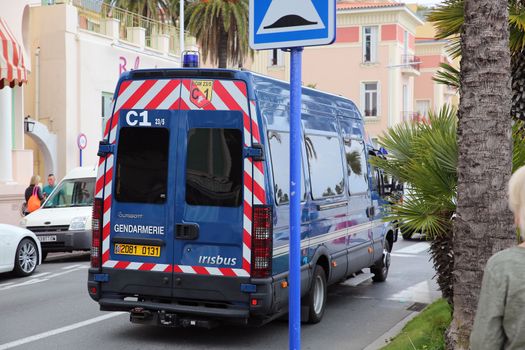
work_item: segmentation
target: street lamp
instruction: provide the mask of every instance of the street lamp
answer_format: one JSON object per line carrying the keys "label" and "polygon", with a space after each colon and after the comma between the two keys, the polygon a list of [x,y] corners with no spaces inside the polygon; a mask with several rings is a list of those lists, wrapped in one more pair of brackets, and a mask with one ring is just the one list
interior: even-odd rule
{"label": "street lamp", "polygon": [[35,121],[31,120],[29,114],[24,120],[24,124],[25,132],[30,133],[32,133],[34,129]]}

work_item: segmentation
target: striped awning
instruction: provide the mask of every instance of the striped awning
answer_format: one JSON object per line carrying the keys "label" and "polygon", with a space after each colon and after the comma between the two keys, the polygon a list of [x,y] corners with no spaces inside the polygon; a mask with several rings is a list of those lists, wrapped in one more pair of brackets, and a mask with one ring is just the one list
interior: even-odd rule
{"label": "striped awning", "polygon": [[6,21],[0,16],[0,89],[6,86],[14,87],[16,85],[20,86],[27,81],[27,71],[24,62],[22,50],[8,26]]}

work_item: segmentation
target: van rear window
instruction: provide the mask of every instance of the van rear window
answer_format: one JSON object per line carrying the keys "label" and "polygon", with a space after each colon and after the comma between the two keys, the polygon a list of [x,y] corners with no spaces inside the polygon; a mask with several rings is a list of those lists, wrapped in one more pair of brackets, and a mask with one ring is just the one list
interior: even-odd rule
{"label": "van rear window", "polygon": [[137,127],[133,128],[124,128],[120,129],[117,157],[116,172],[115,199],[121,202],[148,203],[162,203],[166,201],[169,140],[169,131],[164,128],[146,128]]}
{"label": "van rear window", "polygon": [[186,162],[186,202],[192,205],[234,207],[240,206],[242,202],[242,171],[243,161],[242,134],[240,129],[203,128],[194,128],[189,130],[188,135],[187,157]]}

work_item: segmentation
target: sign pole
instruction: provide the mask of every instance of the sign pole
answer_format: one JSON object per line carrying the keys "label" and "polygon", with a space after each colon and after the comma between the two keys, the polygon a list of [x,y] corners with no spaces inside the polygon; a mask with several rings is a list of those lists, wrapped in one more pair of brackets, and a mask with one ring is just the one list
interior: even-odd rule
{"label": "sign pole", "polygon": [[301,254],[300,250],[301,234],[301,214],[300,210],[301,192],[301,126],[302,62],[302,47],[291,48],[290,91],[290,191],[291,196],[290,201],[290,243],[289,266],[290,276],[289,305],[289,350],[300,350],[301,312],[300,298],[301,292],[300,280]]}
{"label": "sign pole", "polygon": [[84,166],[83,165],[82,162],[83,164],[82,157],[82,153],[83,153],[82,149],[78,150],[80,151],[79,159],[80,167]]}

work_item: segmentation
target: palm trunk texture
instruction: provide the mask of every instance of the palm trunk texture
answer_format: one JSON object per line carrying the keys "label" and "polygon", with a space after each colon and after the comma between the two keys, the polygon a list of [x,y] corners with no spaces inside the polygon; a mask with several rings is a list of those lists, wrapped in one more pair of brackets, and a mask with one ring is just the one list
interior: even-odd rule
{"label": "palm trunk texture", "polygon": [[227,68],[228,48],[228,39],[227,34],[223,28],[221,23],[221,33],[220,33],[218,49],[219,50],[218,57],[218,68]]}
{"label": "palm trunk texture", "polygon": [[511,174],[512,154],[510,110],[511,106],[510,63],[507,0],[465,0],[464,22],[461,43],[462,52],[461,67],[461,80],[458,134],[459,159],[458,164],[457,215],[453,227],[454,265],[454,310],[452,322],[447,332],[447,349],[468,349],[470,335],[477,306],[483,272],[487,259],[496,252],[515,244],[515,234],[512,224],[512,217],[507,205],[506,187]]}

